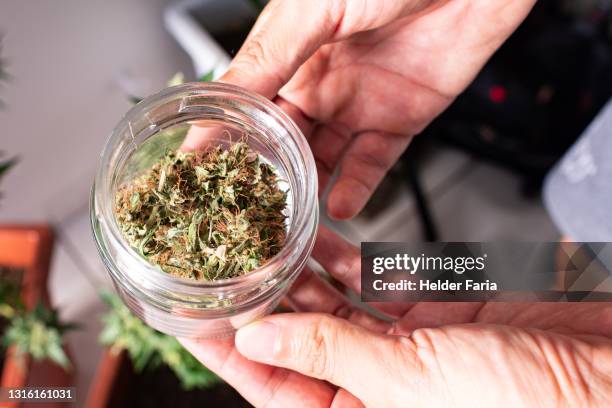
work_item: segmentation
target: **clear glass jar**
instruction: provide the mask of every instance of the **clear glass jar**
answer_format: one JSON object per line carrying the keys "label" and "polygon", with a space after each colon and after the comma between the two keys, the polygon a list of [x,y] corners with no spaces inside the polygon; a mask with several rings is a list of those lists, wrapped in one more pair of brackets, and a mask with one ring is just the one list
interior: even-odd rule
{"label": "clear glass jar", "polygon": [[[234,86],[218,83],[189,83],[166,89],[140,102],[131,109],[114,129],[101,155],[92,191],[90,208],[92,228],[99,252],[121,297],[130,309],[152,327],[169,335],[197,338],[213,338],[231,334],[239,327],[273,311],[280,300],[306,263],[312,250],[318,223],[317,179],[315,163],[305,137],[289,117],[279,108],[267,99]],[[288,194],[286,243],[281,251],[264,265],[240,277],[214,281],[198,281],[179,278],[166,274],[143,259],[123,238],[114,214],[115,193],[122,184],[145,171],[169,149],[179,149],[188,130],[195,125],[203,136],[202,143],[216,145],[238,140],[245,133],[250,134],[246,142],[277,170],[285,182]]]}

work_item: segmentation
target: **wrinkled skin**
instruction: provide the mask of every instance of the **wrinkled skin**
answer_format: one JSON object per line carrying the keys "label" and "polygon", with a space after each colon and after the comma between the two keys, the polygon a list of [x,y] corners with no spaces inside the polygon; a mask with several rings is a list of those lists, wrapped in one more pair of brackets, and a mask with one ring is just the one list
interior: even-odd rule
{"label": "wrinkled skin", "polygon": [[[335,289],[317,275],[306,270],[291,290],[289,300],[299,313],[269,316],[239,330],[235,340],[181,340],[199,360],[226,380],[255,406],[490,406],[495,404],[503,406],[609,406],[612,393],[612,304],[485,303],[436,303],[372,305],[392,318],[391,322],[375,318],[354,307]],[[249,88],[273,99],[290,114],[307,135],[317,163],[321,191],[326,187],[336,166],[340,173],[328,196],[328,213],[335,218],[349,218],[358,213],[390,166],[396,161],[413,136],[438,115],[468,85],[485,62],[522,21],[534,3],[530,0],[366,1],[272,1],[222,80]],[[313,256],[330,273],[350,288],[359,291],[359,251],[322,227]],[[185,148],[196,148],[201,141],[197,132],[191,132]]]}

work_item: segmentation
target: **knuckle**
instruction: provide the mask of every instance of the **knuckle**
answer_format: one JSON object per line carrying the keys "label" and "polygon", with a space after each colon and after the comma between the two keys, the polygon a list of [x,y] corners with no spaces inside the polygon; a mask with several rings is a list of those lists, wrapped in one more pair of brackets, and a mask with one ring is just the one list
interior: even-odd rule
{"label": "knuckle", "polygon": [[373,178],[365,175],[361,176],[357,176],[352,174],[346,174],[344,177],[349,181],[353,183],[357,186],[361,186],[368,194],[372,194],[379,182],[378,178]]}
{"label": "knuckle", "polygon": [[283,60],[279,56],[282,52],[278,50],[275,41],[278,41],[272,36],[267,35],[266,28],[264,27],[252,37],[246,41],[243,48],[234,59],[231,64],[231,69],[243,74],[247,77],[251,77],[254,75],[265,75],[279,84],[283,84],[289,79],[284,77],[279,67],[278,61]]}
{"label": "knuckle", "polygon": [[438,362],[439,349],[445,347],[440,344],[445,342],[445,335],[442,330],[433,328],[416,329],[409,338],[404,338],[402,344],[404,346],[401,355],[406,363],[410,364],[417,369],[423,375],[434,372],[438,372],[440,368]]}
{"label": "knuckle", "polygon": [[418,329],[413,332],[410,338],[414,344],[417,352],[420,353],[432,354],[435,353],[436,333],[436,329],[421,328],[423,329]]}
{"label": "knuckle", "polygon": [[[261,37],[261,32],[252,38],[247,42],[244,51],[240,57],[237,62],[243,64],[245,69],[253,70],[265,63],[267,55],[266,54],[266,50],[262,42]],[[263,27],[261,31],[266,30]]]}
{"label": "knuckle", "polygon": [[364,151],[352,154],[352,158],[363,166],[377,170],[388,170],[388,163],[387,163],[381,159],[382,154],[376,154],[375,152],[367,151]]}
{"label": "knuckle", "polygon": [[[354,255],[350,257],[349,256],[340,258],[337,261],[337,277],[340,278],[347,279],[360,273],[361,261],[361,257],[358,258],[359,255]],[[370,188],[370,185],[365,187]]]}
{"label": "knuckle", "polygon": [[306,328],[306,332],[295,351],[297,358],[302,360],[303,369],[311,375],[317,378],[329,378],[333,370],[332,364],[333,362],[331,357],[335,348],[336,341],[336,332],[331,323],[329,318],[325,317],[311,324]]}
{"label": "knuckle", "polygon": [[324,1],[324,9],[326,18],[329,22],[337,27],[340,25],[341,19],[345,12],[346,8],[346,0],[333,0],[331,1]]}

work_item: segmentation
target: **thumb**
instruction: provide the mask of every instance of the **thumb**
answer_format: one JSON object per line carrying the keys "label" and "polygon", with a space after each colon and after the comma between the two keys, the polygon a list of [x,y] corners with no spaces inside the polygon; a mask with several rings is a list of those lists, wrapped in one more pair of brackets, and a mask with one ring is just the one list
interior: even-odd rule
{"label": "thumb", "polygon": [[235,341],[238,351],[248,359],[275,366],[287,368],[309,376],[328,381],[349,391],[368,406],[391,406],[401,400],[401,396],[394,395],[390,385],[390,379],[398,376],[403,377],[411,371],[410,362],[415,362],[415,351],[411,341],[402,337],[377,334],[352,324],[345,320],[327,315],[303,313],[305,314],[282,314],[270,316],[242,328],[237,332]]}
{"label": "thumb", "polygon": [[219,80],[241,86],[271,99],[276,96],[281,87],[290,80],[300,66],[324,44],[340,40],[358,32],[381,27],[401,17],[419,11],[434,1],[412,0],[391,0],[383,2],[374,2],[335,0],[330,1],[272,0],[264,9],[248,37],[232,62],[227,73]]}

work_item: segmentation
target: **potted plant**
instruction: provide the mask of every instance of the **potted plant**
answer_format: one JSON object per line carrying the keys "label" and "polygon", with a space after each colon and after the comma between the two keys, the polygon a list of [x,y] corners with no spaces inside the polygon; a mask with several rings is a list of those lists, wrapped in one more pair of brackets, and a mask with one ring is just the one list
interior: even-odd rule
{"label": "potted plant", "polygon": [[[49,307],[49,297],[47,289],[47,280],[54,236],[48,226],[34,226],[0,226],[0,333],[3,345],[3,358],[1,387],[6,388],[39,387],[66,387],[71,385],[72,367],[66,353],[61,334],[67,327],[59,322],[56,311]],[[54,403],[49,406],[66,406],[66,403]],[[19,407],[21,403],[13,403],[5,406]]]}
{"label": "potted plant", "polygon": [[245,407],[250,405],[235,391],[199,362],[172,337],[162,334],[147,326],[129,311],[117,295],[104,291],[101,296],[111,310],[104,318],[104,328],[100,337],[101,342],[108,347],[102,358],[87,399],[86,408],[117,407],[128,406],[132,408],[145,407],[172,406],[176,408],[196,406],[204,406]]}

